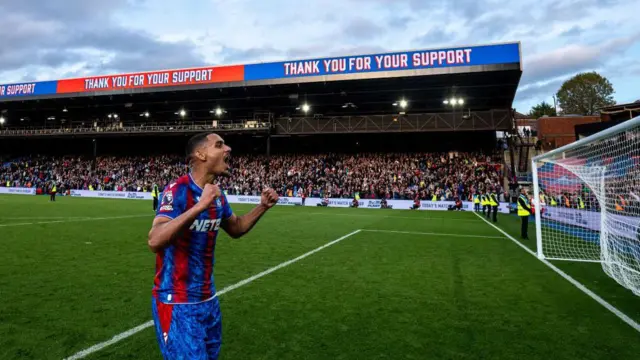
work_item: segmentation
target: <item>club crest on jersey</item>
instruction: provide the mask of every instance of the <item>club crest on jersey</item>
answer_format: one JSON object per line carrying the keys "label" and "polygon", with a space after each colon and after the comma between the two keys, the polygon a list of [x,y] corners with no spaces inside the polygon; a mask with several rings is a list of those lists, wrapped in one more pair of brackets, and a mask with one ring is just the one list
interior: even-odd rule
{"label": "club crest on jersey", "polygon": [[217,207],[221,207],[221,202],[220,198],[217,198],[215,202],[215,203]]}

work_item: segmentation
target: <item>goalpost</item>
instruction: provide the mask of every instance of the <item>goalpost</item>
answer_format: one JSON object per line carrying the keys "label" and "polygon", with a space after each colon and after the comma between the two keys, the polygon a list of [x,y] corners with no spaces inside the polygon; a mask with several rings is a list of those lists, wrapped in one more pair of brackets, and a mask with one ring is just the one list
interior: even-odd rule
{"label": "goalpost", "polygon": [[606,274],[640,297],[640,116],[573,143],[532,158],[537,246],[537,256],[544,259],[591,262],[600,262]]}

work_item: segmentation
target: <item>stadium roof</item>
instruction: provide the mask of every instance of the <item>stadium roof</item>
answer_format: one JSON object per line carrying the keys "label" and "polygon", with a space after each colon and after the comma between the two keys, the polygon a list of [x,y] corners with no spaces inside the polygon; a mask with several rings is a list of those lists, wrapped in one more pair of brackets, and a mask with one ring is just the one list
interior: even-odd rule
{"label": "stadium roof", "polygon": [[[87,77],[83,78],[0,85],[0,114],[14,124],[21,120],[32,124],[55,118],[65,118],[72,121],[104,117],[110,114],[118,114],[123,121],[139,121],[146,113],[153,120],[177,119],[181,115],[192,120],[206,120],[218,115],[228,119],[255,118],[256,113],[270,113],[277,117],[299,115],[309,104],[309,113],[327,116],[382,114],[396,113],[400,110],[409,113],[451,112],[454,107],[443,102],[452,98],[464,100],[464,104],[456,107],[474,111],[511,108],[522,72],[519,43],[501,44],[348,56],[252,64],[209,67]],[[407,107],[401,109],[401,100],[407,100]],[[219,108],[224,112],[216,114],[214,110]]]}

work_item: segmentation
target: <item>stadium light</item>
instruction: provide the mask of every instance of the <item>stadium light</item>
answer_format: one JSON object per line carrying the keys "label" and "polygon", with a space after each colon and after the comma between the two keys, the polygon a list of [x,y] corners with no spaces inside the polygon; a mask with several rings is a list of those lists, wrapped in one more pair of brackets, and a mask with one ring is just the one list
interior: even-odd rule
{"label": "stadium light", "polygon": [[113,116],[112,114],[108,114],[107,116],[110,120]]}
{"label": "stadium light", "polygon": [[176,114],[180,115],[179,116],[184,118],[185,117],[187,113],[186,114],[186,110],[182,109],[180,109]]}
{"label": "stadium light", "polygon": [[405,100],[403,99],[399,101],[399,106],[402,108],[406,108],[408,104],[409,103]]}
{"label": "stadium light", "polygon": [[300,110],[306,113],[310,110],[310,105],[306,103],[304,103],[304,104],[296,108],[296,110]]}
{"label": "stadium light", "polygon": [[3,125],[5,122],[5,118],[4,117],[0,117],[0,125]]}
{"label": "stadium light", "polygon": [[118,119],[119,115],[118,117],[118,114],[113,114],[113,117],[116,119]]}
{"label": "stadium light", "polygon": [[67,108],[65,106],[65,109],[64,107],[62,111],[66,113],[67,112],[68,112]]}
{"label": "stadium light", "polygon": [[448,105],[454,106],[459,105],[463,105],[465,101],[461,98],[450,98],[452,99],[447,99],[443,100],[443,104]]}
{"label": "stadium light", "polygon": [[217,115],[215,116],[220,116],[226,112],[225,110],[219,107],[218,106],[215,110],[211,110],[210,113]]}
{"label": "stadium light", "polygon": [[145,116],[143,117],[147,118],[151,115],[150,114],[147,110],[147,112],[142,113],[138,116]]}

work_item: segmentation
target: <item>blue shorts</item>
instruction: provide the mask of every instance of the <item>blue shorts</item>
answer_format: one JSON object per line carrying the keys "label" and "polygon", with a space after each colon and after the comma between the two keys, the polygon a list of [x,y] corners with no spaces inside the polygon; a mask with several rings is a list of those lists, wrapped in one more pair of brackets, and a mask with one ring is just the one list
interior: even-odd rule
{"label": "blue shorts", "polygon": [[165,360],[191,359],[198,360],[217,360],[220,351],[222,327],[219,301],[217,297],[212,300],[196,304],[167,304],[160,302],[157,298],[152,298],[152,310],[157,338],[162,355]]}

